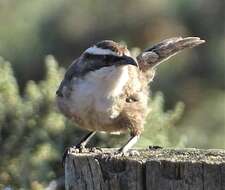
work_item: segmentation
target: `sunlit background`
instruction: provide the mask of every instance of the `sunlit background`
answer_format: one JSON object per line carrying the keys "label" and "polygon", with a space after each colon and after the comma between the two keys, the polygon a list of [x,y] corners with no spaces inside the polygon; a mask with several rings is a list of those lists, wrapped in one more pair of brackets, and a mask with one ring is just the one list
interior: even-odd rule
{"label": "sunlit background", "polygon": [[[57,111],[54,101],[55,91],[66,67],[83,51],[95,42],[105,39],[126,43],[130,49],[145,48],[167,38],[177,36],[198,36],[206,40],[205,44],[193,49],[185,51],[161,65],[153,83],[151,84],[152,96],[149,104],[152,108],[152,114],[148,118],[143,137],[137,146],[144,147],[151,145],[158,145],[166,147],[225,148],[225,17],[225,0],[129,0],[125,1],[83,0],[51,0],[0,0],[0,62],[0,189],[28,189],[37,190],[46,188],[50,190],[63,188],[64,179],[60,161],[64,148],[75,143],[86,132],[78,129]],[[99,134],[93,141],[91,145],[119,147],[118,141],[125,142],[119,137]]]}

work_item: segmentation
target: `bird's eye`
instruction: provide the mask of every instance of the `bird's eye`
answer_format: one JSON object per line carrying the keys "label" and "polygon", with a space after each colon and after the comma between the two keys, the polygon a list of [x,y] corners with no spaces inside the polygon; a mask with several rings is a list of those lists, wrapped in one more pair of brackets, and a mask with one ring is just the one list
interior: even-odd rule
{"label": "bird's eye", "polygon": [[136,96],[129,96],[131,97],[127,97],[126,100],[127,103],[137,102],[138,101],[138,97]]}

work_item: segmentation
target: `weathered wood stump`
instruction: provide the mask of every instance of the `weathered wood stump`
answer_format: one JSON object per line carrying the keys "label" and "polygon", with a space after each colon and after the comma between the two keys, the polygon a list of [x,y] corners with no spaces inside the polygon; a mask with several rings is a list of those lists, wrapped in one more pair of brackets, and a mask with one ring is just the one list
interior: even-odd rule
{"label": "weathered wood stump", "polygon": [[139,156],[130,156],[126,157],[116,156],[112,156],[113,149],[104,149],[103,152],[97,151],[92,152],[89,150],[84,153],[78,153],[71,151],[66,159],[65,168],[65,180],[66,190],[225,190],[225,150],[209,150],[187,149],[162,149],[138,150],[140,154]]}

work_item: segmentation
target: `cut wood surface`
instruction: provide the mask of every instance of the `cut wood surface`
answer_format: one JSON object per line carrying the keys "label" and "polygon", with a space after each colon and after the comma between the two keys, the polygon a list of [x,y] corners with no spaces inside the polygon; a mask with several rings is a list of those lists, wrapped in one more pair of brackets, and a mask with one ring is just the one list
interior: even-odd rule
{"label": "cut wood surface", "polygon": [[118,156],[114,155],[115,149],[92,150],[88,148],[85,152],[79,153],[76,149],[71,149],[69,154],[66,159],[65,166],[65,180],[66,190],[225,190],[225,150],[210,150],[188,149],[150,149],[132,150],[134,151],[138,151],[140,155],[126,156]]}

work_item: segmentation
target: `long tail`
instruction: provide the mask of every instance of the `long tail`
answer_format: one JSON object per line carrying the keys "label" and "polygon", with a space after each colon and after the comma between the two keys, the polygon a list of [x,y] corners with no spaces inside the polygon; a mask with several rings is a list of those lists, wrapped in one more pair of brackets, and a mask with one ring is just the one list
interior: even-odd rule
{"label": "long tail", "polygon": [[180,37],[173,37],[175,38],[170,38],[163,41],[155,45],[150,48],[145,49],[142,53],[137,56],[137,60],[139,64],[140,70],[145,71],[149,69],[153,69],[157,66],[162,62],[166,60],[175,55],[181,51],[186,48],[192,48],[201,44],[205,42],[205,40],[202,40],[198,37],[188,37],[184,38]]}

